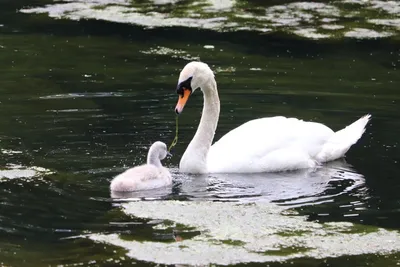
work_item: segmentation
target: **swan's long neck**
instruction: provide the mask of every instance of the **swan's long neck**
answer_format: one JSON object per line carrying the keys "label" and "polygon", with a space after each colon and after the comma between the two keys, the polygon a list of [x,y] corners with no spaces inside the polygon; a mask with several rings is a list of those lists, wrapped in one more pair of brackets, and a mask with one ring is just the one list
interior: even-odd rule
{"label": "swan's long neck", "polygon": [[151,147],[148,154],[147,159],[147,164],[156,166],[157,167],[162,167],[161,161],[159,157],[159,151]]}
{"label": "swan's long neck", "polygon": [[204,104],[201,119],[197,130],[193,138],[181,159],[180,166],[181,171],[193,173],[203,173],[207,172],[207,156],[213,140],[218,122],[220,110],[220,103],[216,83],[213,77],[202,89],[204,96]]}

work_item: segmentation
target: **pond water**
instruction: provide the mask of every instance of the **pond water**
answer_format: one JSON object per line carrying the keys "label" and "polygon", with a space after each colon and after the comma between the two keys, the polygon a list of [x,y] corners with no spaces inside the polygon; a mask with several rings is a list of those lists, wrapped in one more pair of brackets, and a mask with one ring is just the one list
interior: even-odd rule
{"label": "pond water", "polygon": [[[151,214],[141,217],[134,212],[121,213],[120,204],[129,212],[129,202],[140,200],[178,200],[183,202],[212,201],[239,203],[266,203],[283,209],[292,208],[311,223],[349,222],[368,227],[379,227],[398,232],[400,209],[400,150],[399,75],[400,57],[399,23],[400,5],[393,1],[336,1],[330,4],[288,1],[216,1],[69,1],[65,2],[8,0],[1,2],[0,21],[0,142],[2,167],[0,173],[0,262],[2,266],[118,266],[172,264],[176,262],[165,260],[157,261],[150,257],[132,258],[116,242],[102,243],[79,237],[94,234],[127,234],[136,241],[172,242],[176,239],[171,232],[158,229],[163,222]],[[117,201],[110,196],[109,184],[113,176],[129,167],[144,163],[150,143],[160,140],[170,144],[175,134],[176,83],[181,69],[190,60],[201,60],[209,64],[216,74],[221,102],[221,114],[216,135],[216,140],[233,128],[253,118],[280,115],[325,123],[334,130],[339,130],[367,113],[373,114],[363,138],[347,153],[346,159],[330,163],[315,171],[249,175],[183,175],[178,172],[179,161],[199,122],[203,96],[198,92],[192,96],[179,120],[179,141],[172,158],[163,163],[173,171],[174,181],[172,187],[159,190],[121,195]],[[395,266],[400,264],[400,251],[395,249],[382,254],[371,251],[318,257],[310,255],[268,264],[276,266]],[[249,259],[242,262],[252,266],[261,265],[263,261]],[[192,229],[182,237],[189,239],[200,234]],[[161,218],[174,220],[170,213]],[[231,263],[240,264],[240,259]],[[194,264],[190,261],[181,264]]]}

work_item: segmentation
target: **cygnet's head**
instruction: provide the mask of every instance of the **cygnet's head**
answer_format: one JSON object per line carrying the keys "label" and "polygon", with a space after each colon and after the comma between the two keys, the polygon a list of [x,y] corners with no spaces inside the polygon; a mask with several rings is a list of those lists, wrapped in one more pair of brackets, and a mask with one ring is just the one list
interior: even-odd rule
{"label": "cygnet's head", "polygon": [[193,61],[189,63],[181,70],[178,82],[176,91],[179,96],[178,102],[176,106],[175,111],[179,115],[181,113],[186,103],[190,96],[196,89],[200,88],[203,89],[204,85],[214,78],[214,74],[207,64],[202,62]]}
{"label": "cygnet's head", "polygon": [[147,163],[150,164],[156,165],[156,166],[160,165],[160,161],[166,158],[169,153],[167,149],[167,145],[164,143],[160,141],[155,141],[157,142],[153,143],[149,150],[147,159]]}

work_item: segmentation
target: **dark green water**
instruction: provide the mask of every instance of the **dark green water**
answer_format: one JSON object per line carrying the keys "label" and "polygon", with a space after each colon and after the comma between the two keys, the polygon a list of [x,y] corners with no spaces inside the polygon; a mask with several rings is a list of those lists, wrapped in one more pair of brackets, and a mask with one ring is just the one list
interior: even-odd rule
{"label": "dark green water", "polygon": [[[137,236],[137,240],[154,240],[173,239],[154,231],[151,226],[156,222],[129,218],[113,206],[108,187],[113,176],[128,167],[144,163],[149,144],[158,140],[168,143],[172,141],[175,129],[174,112],[176,101],[175,87],[180,69],[191,59],[199,58],[210,65],[216,72],[222,106],[216,139],[243,122],[259,117],[281,115],[322,122],[335,130],[341,129],[366,113],[373,114],[365,134],[347,155],[346,162],[326,167],[327,174],[319,174],[300,180],[293,174],[275,175],[269,174],[248,178],[240,176],[220,177],[212,184],[176,173],[180,157],[193,135],[200,118],[202,95],[196,92],[180,118],[180,139],[172,158],[163,163],[173,169],[176,177],[172,190],[159,193],[158,198],[189,200],[266,200],[293,207],[313,220],[326,221],[347,221],[399,230],[400,200],[399,138],[400,134],[400,72],[400,44],[397,37],[370,40],[342,39],[315,41],[279,32],[264,35],[254,31],[223,32],[180,27],[145,29],[141,26],[93,20],[83,21],[55,20],[42,14],[23,14],[16,11],[24,7],[42,5],[47,1],[0,1],[0,148],[20,153],[2,153],[1,163],[5,170],[12,164],[43,167],[55,173],[38,178],[2,179],[0,183],[0,262],[6,266],[72,266],[80,263],[84,266],[111,266],[156,265],[127,258],[121,249],[80,239],[65,238],[90,233],[128,233]],[[364,255],[315,260],[305,258],[268,266],[397,266],[399,253],[388,256]],[[138,222],[127,227],[123,222]],[[204,45],[214,45],[208,50]]]}

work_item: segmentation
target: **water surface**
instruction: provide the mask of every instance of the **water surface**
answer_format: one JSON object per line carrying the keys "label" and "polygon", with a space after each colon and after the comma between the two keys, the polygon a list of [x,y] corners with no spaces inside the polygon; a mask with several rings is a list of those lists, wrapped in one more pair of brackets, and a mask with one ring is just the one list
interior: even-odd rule
{"label": "water surface", "polygon": [[[161,221],[129,217],[120,211],[119,204],[138,199],[152,199],[194,201],[268,202],[296,210],[313,221],[323,222],[342,221],[399,230],[399,148],[400,116],[398,112],[400,49],[396,25],[383,29],[393,34],[385,38],[348,38],[341,33],[334,38],[326,38],[322,41],[295,36],[291,25],[267,34],[259,32],[259,28],[241,31],[224,23],[221,28],[205,27],[146,27],[141,24],[111,20],[86,20],[54,19],[45,14],[26,14],[19,10],[55,5],[50,1],[3,1],[0,13],[0,103],[0,145],[2,150],[0,235],[0,261],[9,266],[50,266],[79,264],[99,266],[132,265],[155,265],[126,257],[124,249],[74,237],[92,233],[129,233],[135,240],[174,241],[172,234],[156,230]],[[172,169],[175,180],[171,187],[153,192],[125,195],[119,200],[112,200],[108,187],[113,176],[127,168],[144,162],[149,145],[157,140],[171,143],[175,131],[174,108],[177,99],[175,87],[180,69],[189,61],[199,59],[206,62],[215,70],[221,99],[221,115],[215,139],[242,123],[254,118],[279,115],[290,116],[324,123],[335,130],[341,129],[366,113],[371,113],[373,117],[364,136],[349,152],[345,160],[331,163],[317,170],[277,174],[188,176],[177,172],[180,156],[193,136],[200,118],[202,95],[198,92],[192,96],[180,119],[179,142],[172,158],[163,163]],[[296,266],[352,266],[370,264],[374,266],[392,266],[398,263],[399,253],[388,256],[361,255],[319,260],[307,259],[292,260]],[[257,3],[240,1],[251,14],[272,7]],[[396,19],[397,14],[379,16],[373,9],[370,19]],[[338,16],[338,20],[350,31],[351,20]],[[134,3],[138,7],[153,7],[152,3]],[[238,7],[225,6],[226,16]],[[293,9],[297,5],[286,2]]]}

